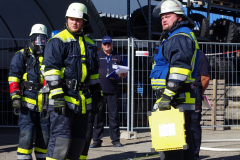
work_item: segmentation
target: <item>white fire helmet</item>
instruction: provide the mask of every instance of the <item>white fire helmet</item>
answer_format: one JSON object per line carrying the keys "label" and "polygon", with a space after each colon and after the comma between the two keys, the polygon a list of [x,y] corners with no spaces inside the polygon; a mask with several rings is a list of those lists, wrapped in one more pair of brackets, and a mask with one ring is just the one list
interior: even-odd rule
{"label": "white fire helmet", "polygon": [[183,7],[181,2],[177,0],[164,0],[162,1],[154,8],[153,12],[153,16],[156,18],[160,16],[162,15],[160,14],[168,13],[172,12],[176,14],[184,14],[184,12]]}
{"label": "white fire helmet", "polygon": [[42,34],[47,36],[48,38],[47,30],[46,26],[42,24],[36,24],[32,26],[31,31],[29,36],[32,36],[34,34]]}
{"label": "white fire helmet", "polygon": [[83,20],[87,21],[86,17],[88,16],[87,12],[87,8],[84,4],[76,2],[75,3],[71,3],[68,8],[66,12],[65,18],[66,16],[66,18],[69,17],[76,18],[85,19]]}

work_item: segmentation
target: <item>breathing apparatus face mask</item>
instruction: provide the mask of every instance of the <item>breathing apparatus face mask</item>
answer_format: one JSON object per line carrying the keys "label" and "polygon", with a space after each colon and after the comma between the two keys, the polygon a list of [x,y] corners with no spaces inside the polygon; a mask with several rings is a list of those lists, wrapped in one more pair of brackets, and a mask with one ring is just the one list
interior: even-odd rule
{"label": "breathing apparatus face mask", "polygon": [[34,43],[34,47],[35,47],[37,52],[36,52],[39,56],[39,54],[43,54],[44,53],[44,49],[46,45],[47,41],[47,39],[45,35],[39,35],[35,38]]}

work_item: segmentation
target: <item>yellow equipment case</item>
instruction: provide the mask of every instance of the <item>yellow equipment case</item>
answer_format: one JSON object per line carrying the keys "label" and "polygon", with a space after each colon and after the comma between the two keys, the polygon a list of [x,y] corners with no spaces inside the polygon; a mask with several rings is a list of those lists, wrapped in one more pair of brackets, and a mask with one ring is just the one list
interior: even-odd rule
{"label": "yellow equipment case", "polygon": [[184,149],[182,150],[188,149],[188,146],[186,142],[185,129],[184,125],[185,123],[184,112],[184,108],[174,109],[173,106],[171,110],[167,110],[161,111],[158,109],[157,111],[148,113],[149,117],[149,125],[151,130],[151,134],[152,144],[151,152],[156,152],[174,150],[179,150]]}

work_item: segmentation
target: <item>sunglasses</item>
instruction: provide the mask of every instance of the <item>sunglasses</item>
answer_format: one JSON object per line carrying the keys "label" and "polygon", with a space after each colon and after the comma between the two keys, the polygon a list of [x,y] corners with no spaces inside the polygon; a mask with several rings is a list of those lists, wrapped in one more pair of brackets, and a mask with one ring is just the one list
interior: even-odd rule
{"label": "sunglasses", "polygon": [[111,45],[111,43],[104,43],[103,45],[105,46],[106,45]]}

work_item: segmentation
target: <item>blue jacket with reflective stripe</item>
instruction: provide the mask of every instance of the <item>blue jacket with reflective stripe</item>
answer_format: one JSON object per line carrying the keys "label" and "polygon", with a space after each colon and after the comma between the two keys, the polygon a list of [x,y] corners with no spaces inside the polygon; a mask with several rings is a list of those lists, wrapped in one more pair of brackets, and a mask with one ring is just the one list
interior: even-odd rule
{"label": "blue jacket with reflective stripe", "polygon": [[[154,82],[155,79],[159,80],[159,81],[165,78],[166,84],[170,80],[176,83],[180,86],[182,86],[186,83],[193,83],[197,75],[197,71],[199,58],[199,48],[198,43],[194,34],[187,26],[186,21],[182,21],[169,31],[167,38],[163,41],[161,43],[162,46],[159,48],[158,54],[154,56],[155,64],[151,73],[150,78],[152,78],[151,82]],[[195,93],[193,87],[188,86],[187,92],[185,86],[176,96],[176,98],[185,98],[185,102],[184,102],[176,107],[183,107],[187,110],[195,110]],[[161,84],[155,83],[153,86],[157,84],[159,85]],[[183,93],[185,94],[178,94]]]}
{"label": "blue jacket with reflective stripe", "polygon": [[[181,27],[172,32],[168,33],[168,38],[167,38],[160,44],[163,46],[155,48],[159,50],[158,52],[159,53],[154,56],[155,65],[152,71],[151,70],[150,78],[157,79],[168,79],[167,75],[168,75],[170,69],[175,67],[180,68],[186,69],[191,71],[191,76],[194,80],[196,78],[197,68],[199,59],[198,58],[198,50],[196,54],[195,62],[194,66],[191,64],[192,58],[194,55],[195,50],[200,49],[195,47],[195,43],[194,38],[191,34],[192,31],[187,27]],[[181,80],[173,79],[171,80],[177,83],[184,82]],[[180,33],[184,33],[188,35],[185,35]]]}
{"label": "blue jacket with reflective stripe", "polygon": [[[50,39],[45,47],[45,51],[43,64],[45,65],[44,74],[45,77],[56,76],[64,82],[66,78],[67,79],[72,80],[77,80],[77,83],[90,83],[91,79],[91,76],[95,74],[98,75],[97,71],[96,69],[96,73],[90,72],[88,65],[86,62],[86,58],[90,55],[90,51],[93,47],[90,46],[96,46],[93,41],[89,38],[85,36],[81,35],[78,36],[71,33],[66,29],[65,29]],[[82,107],[82,113],[86,113],[86,105],[90,105],[92,101],[91,98],[90,92],[84,90],[84,93],[80,93],[80,90],[72,90],[66,87],[66,85],[61,87],[63,91],[65,96],[64,97],[66,101],[72,104],[68,104],[71,110],[75,108],[74,104],[78,106]],[[99,83],[99,78],[97,75],[96,83]]]}
{"label": "blue jacket with reflective stripe", "polygon": [[[24,55],[23,57],[24,49],[21,50],[17,52],[16,53],[13,57],[11,61],[9,72],[9,84],[13,82],[18,82],[10,80],[12,76],[12,78],[17,78],[20,82],[20,80],[29,81],[36,83],[43,84],[43,78],[40,70],[42,63],[43,57],[42,55],[37,57],[33,56],[32,50],[29,46],[29,53],[27,54],[30,54],[29,59],[27,63],[27,66],[25,66]],[[29,103],[25,105],[31,110],[40,112],[42,105],[42,101],[41,94],[38,90],[34,90],[24,89],[23,91],[22,100],[27,103]]]}

